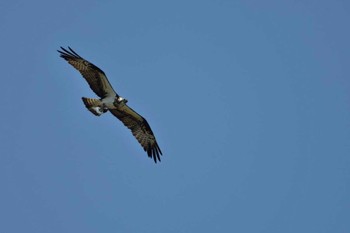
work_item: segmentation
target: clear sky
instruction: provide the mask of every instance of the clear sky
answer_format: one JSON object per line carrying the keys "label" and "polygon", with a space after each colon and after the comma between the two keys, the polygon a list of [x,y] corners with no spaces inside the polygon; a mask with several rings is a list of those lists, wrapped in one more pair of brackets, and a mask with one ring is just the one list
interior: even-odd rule
{"label": "clear sky", "polygon": [[[350,2],[345,0],[325,1],[277,1],[232,0],[164,1],[160,0],[104,1],[41,1],[3,0],[0,4],[1,77],[0,152],[0,233],[64,233],[138,232],[145,233],[244,232],[275,233],[350,233],[350,157]],[[81,97],[96,97],[80,74],[63,60],[56,51],[60,46],[70,46],[82,56],[104,70],[116,91],[129,100],[128,104],[148,120],[163,152],[162,162],[156,165],[145,153],[126,127],[109,113],[97,118],[85,109]]]}

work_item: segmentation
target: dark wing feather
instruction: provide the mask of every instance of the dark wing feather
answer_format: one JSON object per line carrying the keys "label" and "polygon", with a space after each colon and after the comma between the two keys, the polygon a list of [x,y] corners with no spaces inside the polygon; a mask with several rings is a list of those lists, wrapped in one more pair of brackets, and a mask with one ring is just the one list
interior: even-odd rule
{"label": "dark wing feather", "polygon": [[107,96],[117,96],[116,92],[114,91],[105,74],[102,70],[93,64],[86,60],[80,56],[73,50],[69,46],[68,49],[70,50],[64,49],[66,48],[61,47],[62,51],[57,50],[62,58],[66,60],[70,64],[81,73],[88,83],[90,87],[100,98],[104,98]]}
{"label": "dark wing feather", "polygon": [[126,105],[125,105],[119,109],[109,109],[111,113],[115,116],[121,121],[122,121],[125,126],[130,129],[135,138],[136,138],[143,148],[147,153],[149,157],[154,159],[155,163],[157,163],[157,161],[161,161],[160,156],[162,153],[158,145],[155,137],[148,123],[142,116],[137,113],[132,109]]}

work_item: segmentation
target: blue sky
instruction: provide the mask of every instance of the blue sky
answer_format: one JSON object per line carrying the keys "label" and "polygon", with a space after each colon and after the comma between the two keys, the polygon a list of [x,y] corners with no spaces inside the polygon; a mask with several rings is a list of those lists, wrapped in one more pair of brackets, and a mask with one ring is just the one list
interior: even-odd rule
{"label": "blue sky", "polygon": [[[0,22],[2,51],[0,145],[0,232],[58,232],[158,232],[181,233],[193,232],[330,233],[350,232],[350,122],[350,34],[348,24],[350,20],[348,1],[155,1],[25,1],[5,0],[0,3]],[[59,57],[56,51],[61,46],[70,46],[82,56],[104,70],[116,91],[129,100],[128,104],[148,120],[163,152],[162,163],[156,164],[150,160],[128,130],[109,113],[97,118],[85,109],[80,97],[96,97],[80,74]]]}

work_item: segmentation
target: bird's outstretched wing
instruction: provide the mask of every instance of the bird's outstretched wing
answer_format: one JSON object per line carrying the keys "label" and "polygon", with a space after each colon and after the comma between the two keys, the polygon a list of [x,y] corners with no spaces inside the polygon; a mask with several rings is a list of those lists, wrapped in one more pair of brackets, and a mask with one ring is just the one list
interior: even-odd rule
{"label": "bird's outstretched wing", "polygon": [[104,98],[108,96],[117,96],[116,92],[114,91],[105,74],[102,70],[93,64],[86,60],[80,56],[72,49],[68,47],[69,50],[65,49],[66,48],[61,47],[62,51],[57,50],[62,58],[66,60],[70,64],[81,73],[88,83],[90,87],[100,98]]}
{"label": "bird's outstretched wing", "polygon": [[160,156],[162,153],[159,147],[155,137],[147,121],[140,115],[132,109],[125,104],[124,106],[117,109],[109,109],[111,113],[115,116],[121,121],[122,121],[125,126],[130,129],[135,138],[136,138],[143,148],[147,153],[149,157],[154,159],[155,163],[157,163],[157,161],[161,161]]}

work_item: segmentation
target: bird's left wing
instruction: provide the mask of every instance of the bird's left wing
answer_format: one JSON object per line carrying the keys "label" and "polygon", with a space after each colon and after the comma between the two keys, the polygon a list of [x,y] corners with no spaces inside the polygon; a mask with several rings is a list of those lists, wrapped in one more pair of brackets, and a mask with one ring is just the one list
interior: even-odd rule
{"label": "bird's left wing", "polygon": [[154,159],[155,163],[157,163],[157,161],[161,161],[160,156],[162,153],[159,147],[155,137],[147,121],[140,115],[128,106],[126,104],[118,109],[109,109],[111,113],[115,116],[121,121],[122,121],[125,126],[130,129],[135,138],[136,138],[143,148],[147,153],[149,157]]}
{"label": "bird's left wing", "polygon": [[118,96],[114,90],[108,80],[104,72],[99,68],[93,64],[86,60],[80,56],[72,49],[68,47],[69,50],[65,49],[66,48],[61,47],[62,51],[57,50],[60,54],[60,56],[64,59],[82,74],[82,75],[88,83],[90,87],[100,98],[104,98],[108,96]]}

